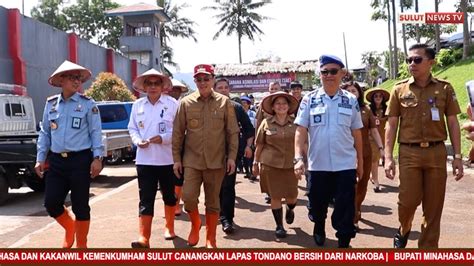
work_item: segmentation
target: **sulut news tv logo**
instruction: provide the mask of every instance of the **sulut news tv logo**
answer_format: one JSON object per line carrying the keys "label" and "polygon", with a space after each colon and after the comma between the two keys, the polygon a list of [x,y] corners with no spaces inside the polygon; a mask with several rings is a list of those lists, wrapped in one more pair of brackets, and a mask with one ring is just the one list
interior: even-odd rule
{"label": "sulut news tv logo", "polygon": [[399,14],[398,21],[399,23],[408,24],[462,24],[464,20],[464,13],[460,12],[429,12],[425,13],[405,13]]}

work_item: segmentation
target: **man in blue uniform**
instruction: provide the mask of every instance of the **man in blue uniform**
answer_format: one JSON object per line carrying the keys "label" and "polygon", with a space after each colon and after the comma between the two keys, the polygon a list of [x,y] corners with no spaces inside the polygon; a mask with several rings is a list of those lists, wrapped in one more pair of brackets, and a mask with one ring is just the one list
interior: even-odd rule
{"label": "man in blue uniform", "polygon": [[[103,151],[101,125],[99,111],[94,101],[90,98],[78,93],[81,84],[90,78],[91,72],[83,67],[66,60],[51,76],[48,81],[53,86],[62,88],[62,92],[48,98],[45,107],[37,147],[37,162],[34,168],[39,177],[45,177],[45,196],[44,205],[49,215],[54,218],[65,229],[64,248],[71,248],[76,240],[77,248],[86,248],[90,221],[89,191],[90,187],[90,180],[98,175],[102,169],[102,157]],[[69,190],[71,194],[71,203],[75,218],[74,220],[64,206],[64,202]],[[48,158],[49,168],[45,168],[45,162]]]}
{"label": "man in blue uniform", "polygon": [[303,98],[295,122],[298,126],[295,137],[295,151],[294,168],[297,175],[304,174],[305,167],[304,163],[305,149],[309,133],[309,142],[307,154],[308,162],[308,169],[310,173],[309,182],[308,207],[310,220],[314,222],[313,236],[316,244],[320,246],[324,245],[326,236],[325,231],[325,223],[329,201],[333,198],[335,199],[334,209],[331,219],[333,228],[337,231],[338,246],[342,248],[349,248],[350,241],[355,235],[355,228],[353,224],[355,209],[355,192],[356,176],[362,176],[363,167],[362,158],[362,138],[360,130],[363,126],[357,100],[354,95],[339,88],[342,78],[345,74],[344,65],[338,57],[323,54],[320,58],[320,75],[323,87],[310,93]]}

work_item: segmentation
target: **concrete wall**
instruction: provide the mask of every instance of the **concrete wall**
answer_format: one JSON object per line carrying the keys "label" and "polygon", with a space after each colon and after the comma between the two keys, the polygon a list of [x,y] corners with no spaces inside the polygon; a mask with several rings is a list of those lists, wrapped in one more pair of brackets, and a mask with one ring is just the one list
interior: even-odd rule
{"label": "concrete wall", "polygon": [[0,83],[6,83],[8,84],[13,83],[13,71],[12,62],[9,53],[9,49],[8,38],[4,38],[8,35],[8,16],[7,9],[0,7]]}
{"label": "concrete wall", "polygon": [[112,53],[108,56],[107,49],[78,38],[70,38],[71,35],[28,17],[22,16],[18,11],[16,17],[19,22],[19,35],[22,41],[15,46],[20,50],[23,68],[15,73],[15,63],[18,67],[18,61],[13,60],[13,55],[9,48],[12,42],[9,31],[10,27],[9,12],[13,11],[0,6],[0,83],[14,84],[18,77],[18,73],[24,73],[23,81],[26,85],[28,94],[33,99],[37,121],[41,120],[46,98],[52,95],[60,93],[60,88],[51,87],[47,81],[49,77],[64,60],[73,61],[77,53],[77,63],[91,70],[92,74],[92,79],[84,84],[82,88],[86,90],[94,80],[97,73],[108,71],[108,66],[112,65],[113,72],[122,79],[123,79],[132,92],[132,80],[134,73],[139,75],[149,69],[149,67],[138,63],[135,68],[129,59],[117,53]]}

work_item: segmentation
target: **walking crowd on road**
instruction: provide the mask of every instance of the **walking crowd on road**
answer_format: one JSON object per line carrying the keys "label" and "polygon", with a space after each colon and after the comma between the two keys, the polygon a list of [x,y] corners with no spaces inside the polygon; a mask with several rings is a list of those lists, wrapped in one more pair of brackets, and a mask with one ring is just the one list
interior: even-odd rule
{"label": "walking crowd on road", "polygon": [[[416,209],[421,203],[423,216],[418,244],[419,248],[437,248],[440,237],[440,226],[447,182],[447,153],[444,141],[449,137],[454,151],[453,172],[456,182],[463,177],[463,170],[460,139],[461,131],[457,117],[461,110],[451,83],[433,77],[431,71],[435,58],[435,51],[424,44],[415,44],[410,49],[406,59],[411,77],[396,83],[391,93],[376,87],[365,92],[352,78],[339,57],[324,54],[319,58],[321,86],[302,96],[303,84],[295,80],[288,86],[289,92],[283,92],[279,82],[271,82],[268,88],[269,93],[257,107],[251,94],[231,99],[229,80],[215,76],[213,65],[201,64],[194,67],[194,80],[198,90],[182,96],[189,91],[184,84],[155,69],[144,72],[133,81],[133,88],[145,96],[133,103],[128,130],[137,151],[135,163],[138,177],[138,238],[131,241],[131,248],[150,248],[152,225],[162,219],[155,219],[155,200],[159,189],[162,195],[165,223],[164,240],[171,240],[181,233],[174,230],[174,219],[184,211],[190,220],[187,244],[195,247],[200,241],[200,230],[204,227],[206,231],[205,248],[218,248],[216,233],[219,222],[225,234],[238,234],[235,224],[236,171],[239,167],[251,182],[259,181],[261,192],[266,195],[275,223],[275,238],[284,239],[287,235],[284,224],[294,224],[299,182],[305,175],[308,201],[308,218],[314,225],[312,235],[316,246],[325,246],[326,237],[326,222],[329,205],[334,205],[330,225],[335,229],[338,247],[347,249],[359,230],[359,222],[363,214],[361,209],[370,180],[376,193],[383,192],[379,182],[378,168],[383,165],[387,179],[393,179],[397,173],[393,154],[396,138],[399,145],[399,179],[398,210],[399,228],[394,229],[393,248],[406,248]],[[39,136],[36,173],[46,181],[44,205],[47,211],[65,230],[63,248],[86,248],[90,221],[89,193],[91,178],[97,177],[102,169],[101,121],[99,111],[94,100],[79,93],[81,85],[91,77],[90,70],[66,60],[49,78],[49,84],[62,88],[61,93],[47,98]],[[204,191],[205,221],[200,220],[199,201],[202,186]],[[71,192],[72,215],[63,203]],[[474,124],[462,126],[469,132],[474,132]]]}

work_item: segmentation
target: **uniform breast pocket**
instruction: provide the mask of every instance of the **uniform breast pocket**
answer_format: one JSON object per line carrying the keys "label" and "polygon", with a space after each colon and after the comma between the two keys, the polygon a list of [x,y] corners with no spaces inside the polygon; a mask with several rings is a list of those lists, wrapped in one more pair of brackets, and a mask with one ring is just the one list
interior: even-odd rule
{"label": "uniform breast pocket", "polygon": [[318,107],[310,109],[310,126],[322,126],[326,124],[326,108],[322,107]]}
{"label": "uniform breast pocket", "polygon": [[187,113],[187,127],[190,129],[197,129],[201,127],[202,127],[202,121],[201,114],[202,113],[194,111],[196,112],[191,112]]}
{"label": "uniform breast pocket", "polygon": [[83,126],[86,121],[85,122],[85,117],[86,113],[84,112],[76,112],[71,115],[71,125],[70,127],[74,129],[79,129]]}
{"label": "uniform breast pocket", "polygon": [[348,108],[339,108],[338,110],[338,114],[337,118],[338,120],[338,124],[344,126],[349,127],[351,126],[352,114],[352,110]]}
{"label": "uniform breast pocket", "polygon": [[212,128],[216,130],[222,129],[224,126],[224,112],[219,110],[212,112],[211,117],[212,124]]}

